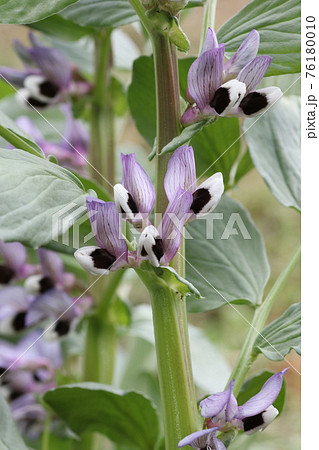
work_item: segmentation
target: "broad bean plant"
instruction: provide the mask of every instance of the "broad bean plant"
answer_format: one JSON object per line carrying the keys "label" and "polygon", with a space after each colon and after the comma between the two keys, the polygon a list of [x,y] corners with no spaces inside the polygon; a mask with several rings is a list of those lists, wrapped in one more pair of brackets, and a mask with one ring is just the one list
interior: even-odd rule
{"label": "broad bean plant", "polygon": [[[245,206],[233,197],[240,180],[257,170],[278,202],[300,214],[299,110],[298,82],[300,69],[300,2],[296,0],[252,0],[218,29],[215,25],[217,0],[52,0],[45,2],[17,0],[0,4],[0,23],[21,25],[21,38],[11,42],[21,65],[13,68],[3,54],[0,78],[0,447],[12,450],[40,449],[123,450],[173,450],[180,448],[215,450],[256,448],[273,423],[284,419],[285,392],[289,396],[289,374],[296,370],[286,357],[291,350],[300,355],[300,304],[297,298],[285,299],[286,310],[276,318],[273,306],[282,300],[280,294],[300,259],[300,245],[286,260],[278,278],[268,285],[270,270],[263,238]],[[229,342],[220,342],[209,335],[213,315],[230,306],[240,314],[245,325],[234,332],[242,345],[238,354],[222,356]],[[219,328],[227,327],[227,314],[221,314]],[[197,39],[195,44],[187,37],[187,29]]]}

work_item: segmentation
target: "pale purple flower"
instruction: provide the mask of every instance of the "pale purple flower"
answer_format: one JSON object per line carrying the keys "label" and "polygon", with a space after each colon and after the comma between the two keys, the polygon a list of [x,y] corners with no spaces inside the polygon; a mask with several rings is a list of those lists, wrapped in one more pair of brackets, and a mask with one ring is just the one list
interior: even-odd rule
{"label": "pale purple flower", "polygon": [[202,215],[213,211],[219,202],[224,190],[223,177],[221,172],[216,173],[204,181],[197,188],[196,172],[193,148],[185,145],[178,148],[169,160],[167,171],[164,181],[165,192],[169,200],[175,197],[176,191],[179,187],[192,194],[193,200],[190,209],[193,220],[198,214]]}
{"label": "pale purple flower", "polygon": [[283,376],[289,369],[285,369],[275,374],[268,379],[259,392],[242,405],[238,406],[235,398],[233,394],[234,379],[229,385],[225,391],[214,394],[205,399],[200,402],[201,412],[202,416],[210,420],[212,426],[217,426],[222,429],[227,424],[243,430],[248,434],[252,434],[258,431],[265,429],[274,419],[278,415],[278,411],[273,405],[280,392],[282,386]]}
{"label": "pale purple flower", "polygon": [[32,393],[26,393],[13,400],[10,404],[10,408],[12,416],[16,423],[18,427],[19,431],[22,435],[27,437],[32,440],[37,440],[43,431],[45,425],[45,421],[47,417],[47,412],[42,405],[37,402],[36,396]]}
{"label": "pale purple flower", "polygon": [[63,104],[61,108],[65,116],[65,126],[63,136],[60,141],[56,143],[52,143],[45,140],[39,129],[35,126],[29,117],[25,116],[19,117],[16,121],[18,127],[30,135],[47,156],[51,155],[57,158],[58,162],[63,166],[72,170],[77,170],[78,173],[85,175],[86,173],[87,160],[89,148],[89,133],[80,120],[76,120],[73,118],[70,104]]}
{"label": "pale purple flower", "polygon": [[181,440],[178,445],[178,448],[180,448],[188,445],[192,447],[197,450],[226,450],[226,448],[222,442],[218,439],[216,435],[218,427],[212,428],[195,432]]}
{"label": "pale purple flower", "polygon": [[[27,264],[27,253],[25,248],[22,244],[18,242],[6,243],[0,240],[0,285],[2,284],[6,285],[15,279],[20,279],[25,277],[32,273],[34,269],[31,265]],[[3,260],[1,263],[1,259]]]}
{"label": "pale purple flower", "polygon": [[79,94],[87,93],[91,88],[89,83],[82,80],[78,83],[76,79],[73,80],[74,70],[66,58],[58,49],[44,46],[31,31],[29,37],[31,45],[30,49],[26,47],[18,41],[14,42],[15,51],[24,63],[25,69],[21,71],[13,68],[5,67],[0,67],[0,75],[6,81],[18,88],[21,88],[18,94],[18,99],[27,105],[29,104],[35,107],[44,107],[64,101],[67,96],[77,94],[77,84],[79,84],[80,90]]}
{"label": "pale purple flower", "polygon": [[31,303],[32,299],[23,287],[19,286],[8,286],[0,289],[0,334],[9,335],[14,334],[23,330],[26,328],[26,315]]}
{"label": "pale purple flower", "polygon": [[187,98],[191,106],[185,111],[182,117],[182,123],[186,125],[206,117],[221,116],[252,116],[263,113],[283,95],[279,87],[269,87],[262,89],[256,89],[263,78],[273,59],[269,56],[263,55],[257,56],[259,44],[259,34],[255,29],[250,32],[237,51],[225,64],[224,62],[225,44],[218,44],[217,38],[213,30],[209,28],[207,32],[206,39],[201,53],[191,66],[188,73],[188,83]]}

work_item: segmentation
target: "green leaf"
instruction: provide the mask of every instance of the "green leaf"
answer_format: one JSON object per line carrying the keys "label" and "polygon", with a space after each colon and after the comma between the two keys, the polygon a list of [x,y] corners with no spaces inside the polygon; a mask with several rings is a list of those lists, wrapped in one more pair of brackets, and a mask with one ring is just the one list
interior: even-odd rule
{"label": "green leaf", "polygon": [[272,63],[266,74],[267,76],[301,72],[300,59],[300,45],[301,41],[300,32],[300,9],[301,5],[299,0],[253,0],[222,26],[217,33],[218,41],[226,44],[226,52],[235,53],[247,35],[252,29],[256,29],[260,34],[260,41],[259,54],[273,57]]}
{"label": "green leaf", "polygon": [[41,157],[45,157],[43,152],[41,148],[33,141],[31,136],[30,136],[22,130],[8,117],[0,110],[0,135],[8,142],[15,147],[20,148],[34,155]]}
{"label": "green leaf", "polygon": [[156,410],[152,402],[145,396],[134,391],[124,391],[97,383],[82,383],[63,386],[47,392],[44,396],[44,400],[73,431],[78,434],[89,432],[98,432],[104,434],[114,442],[119,444],[128,445],[133,449],[144,450],[154,450],[158,436],[158,419]]}
{"label": "green leaf", "polygon": [[301,303],[297,303],[290,306],[285,312],[285,313],[266,327],[257,338],[254,345],[254,349],[255,353],[262,353],[269,359],[275,361],[283,360],[286,355],[293,349],[300,355],[301,353]]}
{"label": "green leaf", "polygon": [[260,302],[264,288],[269,276],[269,267],[264,245],[262,238],[247,210],[239,203],[225,195],[213,213],[191,223],[186,229],[192,239],[186,234],[186,279],[195,284],[205,299],[198,300],[188,297],[188,312],[200,312],[215,309],[229,302],[234,303],[249,304],[253,306]]}
{"label": "green leaf", "polygon": [[131,6],[129,0],[79,0],[76,4],[65,9],[61,15],[65,18],[79,25],[99,28],[100,27],[110,27],[114,28],[134,22],[138,20],[134,10]]}
{"label": "green leaf", "polygon": [[202,298],[200,293],[194,285],[182,277],[177,273],[173,267],[167,266],[161,266],[157,268],[153,267],[153,269],[157,276],[163,279],[168,286],[175,291],[176,291],[183,295],[183,296],[192,294],[198,298]]}
{"label": "green leaf", "polygon": [[61,39],[69,40],[74,41],[91,34],[94,32],[94,29],[89,27],[81,26],[71,21],[66,19],[58,14],[56,14],[37,22],[28,25],[32,28],[42,32],[48,35],[57,37]]}
{"label": "green leaf", "polygon": [[[253,396],[257,394],[261,389],[264,384],[274,373],[269,371],[263,371],[257,375],[247,380],[243,385],[241,389],[237,398],[238,404],[241,405],[243,404]],[[284,406],[285,396],[285,380],[284,378],[281,390],[276,400],[273,404],[278,410],[280,414]]]}
{"label": "green leaf", "polygon": [[199,122],[193,124],[183,129],[180,135],[177,136],[165,146],[163,148],[161,151],[161,154],[170,153],[176,150],[180,146],[188,142],[197,134],[201,131],[208,125],[217,119],[215,118],[209,118],[211,119],[206,119]]}
{"label": "green leaf", "polygon": [[6,0],[5,2],[1,2],[0,7],[0,23],[23,24],[27,24],[41,20],[58,12],[70,5],[77,2],[77,0],[56,0],[44,1],[24,0]]}
{"label": "green leaf", "polygon": [[239,154],[240,148],[240,138],[241,134],[239,122],[239,118],[220,118],[214,123],[204,128],[189,142],[193,146],[195,157],[197,176],[200,177],[205,176],[205,178],[217,172],[222,172],[224,179],[225,186],[228,186],[231,170]]}
{"label": "green leaf", "polygon": [[245,119],[244,128],[245,138],[248,144],[252,160],[255,166],[262,176],[273,194],[279,202],[288,207],[292,207],[299,211],[301,207],[300,178],[301,180],[300,167],[300,97],[283,97],[279,102],[266,113],[258,118]]}
{"label": "green leaf", "polygon": [[18,431],[12,416],[9,408],[0,391],[0,408],[1,412],[0,419],[0,450],[8,450],[12,449],[17,450],[28,450],[23,440]]}
{"label": "green leaf", "polygon": [[0,149],[0,176],[1,180],[0,191],[0,234],[2,239],[8,241],[19,241],[25,244],[36,248],[49,242],[59,234],[65,232],[80,215],[85,213],[85,191],[79,179],[69,171],[55,164],[19,149],[10,150],[6,149]]}

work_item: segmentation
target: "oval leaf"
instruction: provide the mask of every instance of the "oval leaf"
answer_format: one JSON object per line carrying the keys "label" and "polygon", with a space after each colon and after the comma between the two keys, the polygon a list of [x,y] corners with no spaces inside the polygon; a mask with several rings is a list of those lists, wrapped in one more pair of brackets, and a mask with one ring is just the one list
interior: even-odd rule
{"label": "oval leaf", "polygon": [[256,305],[261,300],[264,288],[269,276],[269,267],[264,245],[262,238],[247,211],[240,203],[225,195],[214,212],[190,224],[187,229],[192,239],[186,238],[186,278],[197,287],[205,299],[197,300],[188,298],[188,312],[200,312],[215,309],[229,302],[243,303],[252,305]]}
{"label": "oval leaf", "polygon": [[301,41],[300,32],[300,11],[301,5],[299,0],[253,0],[222,26],[217,34],[219,42],[226,43],[226,52],[235,53],[247,35],[252,29],[256,29],[260,34],[260,41],[259,54],[273,56],[273,61],[267,72],[266,76],[293,73],[301,72],[300,56],[300,45]]}
{"label": "oval leaf", "polygon": [[283,360],[286,355],[293,349],[300,355],[301,353],[301,303],[297,303],[292,305],[286,310],[284,314],[266,327],[257,338],[254,345],[254,349],[255,353],[262,353],[269,359],[275,361]]}
{"label": "oval leaf", "polygon": [[79,0],[76,4],[65,9],[61,14],[64,18],[82,26],[99,27],[108,27],[115,28],[138,20],[134,10],[131,6],[129,0]]}
{"label": "oval leaf", "polygon": [[104,434],[117,444],[128,445],[133,449],[144,450],[154,450],[158,437],[158,417],[155,407],[150,399],[141,394],[134,391],[122,391],[99,383],[83,383],[63,386],[47,392],[44,396],[44,400],[75,433],[80,434],[87,432],[98,432]]}
{"label": "oval leaf", "polygon": [[1,180],[0,191],[0,238],[7,241],[19,241],[25,244],[36,248],[49,242],[59,234],[64,233],[80,215],[86,213],[85,200],[86,195],[82,184],[78,178],[67,170],[53,163],[18,149],[11,150],[5,149],[0,149],[0,176]]}
{"label": "oval leaf", "polygon": [[300,97],[283,97],[278,103],[265,114],[258,119],[246,119],[244,123],[245,138],[248,144],[252,160],[255,166],[262,176],[273,194],[279,202],[288,207],[293,207],[300,212],[301,205],[301,197],[300,186],[301,180],[300,157]]}
{"label": "oval leaf", "polygon": [[21,24],[26,24],[38,21],[54,14],[60,11],[73,3],[77,3],[77,0],[56,0],[44,1],[24,0],[9,0],[0,3],[0,23]]}

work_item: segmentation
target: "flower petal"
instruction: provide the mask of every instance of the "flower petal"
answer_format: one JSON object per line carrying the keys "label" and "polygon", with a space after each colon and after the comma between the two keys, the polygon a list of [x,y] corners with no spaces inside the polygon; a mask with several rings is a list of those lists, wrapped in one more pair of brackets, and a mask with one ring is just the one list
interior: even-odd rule
{"label": "flower petal", "polygon": [[115,270],[127,262],[128,254],[128,250],[126,242],[122,235],[120,219],[115,204],[111,202],[107,202],[91,197],[87,197],[87,206],[91,225],[93,233],[97,242],[98,246],[105,250],[117,260],[112,265],[112,270]]}
{"label": "flower petal", "polygon": [[256,57],[258,51],[260,39],[259,33],[254,28],[248,35],[234,54],[224,65],[225,74],[238,74],[243,67],[253,59]]}
{"label": "flower petal", "polygon": [[251,92],[245,96],[238,108],[239,111],[250,117],[253,117],[261,114],[271,107],[275,103],[282,97],[282,90],[278,87],[269,87],[261,89]]}
{"label": "flower petal", "polygon": [[157,229],[152,225],[148,225],[143,231],[140,236],[137,254],[139,258],[149,257],[150,262],[153,266],[158,267],[163,256],[163,245],[162,240]]}
{"label": "flower petal", "polygon": [[3,78],[3,80],[15,86],[15,87],[22,88],[25,78],[30,74],[26,71],[22,71],[17,69],[1,66],[3,67],[0,67],[0,78]]}
{"label": "flower petal", "polygon": [[27,254],[25,248],[21,243],[17,242],[4,243],[4,242],[0,240],[0,254],[4,260],[7,266],[11,268],[15,272],[16,276],[21,277],[24,275],[24,271],[27,258]]}
{"label": "flower petal", "polygon": [[192,193],[196,190],[196,175],[195,162],[193,148],[185,145],[178,148],[168,162],[168,166],[164,181],[165,192],[169,201],[170,201],[174,198],[176,191],[179,187]]}
{"label": "flower petal", "polygon": [[121,154],[123,170],[122,184],[124,187],[132,197],[138,209],[138,213],[150,213],[154,205],[155,199],[155,191],[152,182],[144,169],[136,160],[135,154]]}
{"label": "flower petal", "polygon": [[213,435],[215,434],[218,429],[218,427],[214,427],[214,428],[202,430],[193,433],[187,436],[181,440],[178,444],[178,449],[187,445],[191,445],[194,448],[206,448],[206,445],[210,443],[213,439]]}
{"label": "flower petal", "polygon": [[243,429],[247,435],[251,435],[257,432],[257,431],[261,431],[265,429],[277,416],[280,412],[271,404],[267,409],[260,413],[253,416],[242,419],[241,423],[239,427]]}
{"label": "flower petal", "polygon": [[47,250],[41,248],[38,251],[39,256],[42,268],[42,272],[43,276],[51,279],[55,285],[59,287],[63,287],[64,281],[64,265],[62,261],[59,256],[55,252]]}
{"label": "flower petal", "polygon": [[263,56],[258,56],[248,63],[243,68],[239,73],[237,77],[237,80],[242,82],[246,84],[246,90],[247,94],[252,91],[254,91],[263,78],[269,67],[273,58],[269,56],[261,55]]}
{"label": "flower petal", "polygon": [[221,116],[226,116],[230,111],[230,110],[236,106],[238,106],[244,97],[246,92],[246,85],[238,80],[230,80],[222,85],[220,88],[218,88],[210,104],[211,107]]}
{"label": "flower petal", "polygon": [[207,51],[212,50],[219,47],[218,42],[216,35],[216,33],[210,28],[208,28],[203,46],[201,53],[201,54]]}
{"label": "flower petal", "polygon": [[222,45],[217,48],[204,52],[194,61],[189,70],[188,75],[188,87],[189,95],[193,98],[202,113],[210,103],[216,91],[221,84],[223,68],[224,45]]}
{"label": "flower petal", "polygon": [[213,211],[219,202],[224,191],[223,177],[221,172],[217,172],[202,183],[201,183],[193,194],[193,201],[191,206],[191,210],[196,214],[206,214]]}
{"label": "flower petal", "polygon": [[201,415],[206,418],[213,418],[222,412],[225,408],[227,409],[228,404],[231,399],[231,404],[228,411],[229,415],[233,414],[234,405],[233,398],[231,397],[234,384],[234,380],[232,380],[226,389],[222,392],[216,393],[208,397],[200,402]]}
{"label": "flower petal", "polygon": [[91,274],[96,276],[109,274],[110,270],[116,262],[116,259],[114,255],[112,255],[105,249],[93,246],[88,246],[78,249],[74,254],[76,259],[83,269]]}
{"label": "flower petal", "polygon": [[190,207],[193,200],[192,194],[179,187],[175,193],[174,198],[169,203],[163,217],[160,227],[160,235],[162,236],[164,253],[162,260],[162,263],[167,264],[172,260],[179,248],[181,240],[183,227],[191,216]]}
{"label": "flower petal", "polygon": [[54,103],[56,100],[60,92],[60,88],[57,84],[52,82],[42,75],[28,75],[24,81],[24,86],[31,95],[33,97],[41,101],[49,103]]}
{"label": "flower petal", "polygon": [[243,418],[254,416],[266,410],[269,406],[273,404],[280,392],[282,384],[283,376],[287,371],[289,369],[285,369],[280,372],[275,374],[268,379],[261,389],[259,393],[252,397],[245,403],[239,407],[235,417],[239,419],[245,419]]}
{"label": "flower petal", "polygon": [[53,83],[57,85],[61,88],[66,88],[69,86],[71,79],[71,71],[70,66],[67,60],[64,56],[58,49],[54,48],[46,47],[41,45],[37,45],[32,47],[29,51],[31,57],[34,62],[40,69],[44,76]]}

